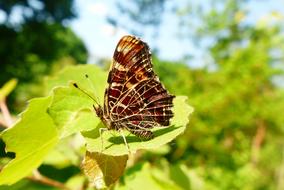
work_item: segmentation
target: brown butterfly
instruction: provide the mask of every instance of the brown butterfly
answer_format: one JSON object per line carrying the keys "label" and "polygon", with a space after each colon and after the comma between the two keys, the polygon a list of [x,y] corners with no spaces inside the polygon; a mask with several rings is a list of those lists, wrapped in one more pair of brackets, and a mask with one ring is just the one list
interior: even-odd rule
{"label": "brown butterfly", "polygon": [[[107,80],[108,86],[105,91],[104,100],[104,106],[94,106],[97,115],[109,130],[120,130],[125,129],[143,140],[147,140],[155,137],[151,131],[152,127],[168,126],[173,115],[172,109],[174,96],[169,94],[168,92],[159,80],[158,76],[154,73],[151,58],[151,54],[148,45],[137,37],[128,35],[121,38],[115,50],[112,63]],[[75,87],[79,88],[75,83]]]}

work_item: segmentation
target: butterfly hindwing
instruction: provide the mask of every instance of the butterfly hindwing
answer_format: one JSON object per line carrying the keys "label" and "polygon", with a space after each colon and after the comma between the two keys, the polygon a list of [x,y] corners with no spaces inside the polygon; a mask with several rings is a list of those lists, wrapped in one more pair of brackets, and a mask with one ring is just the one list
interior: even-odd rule
{"label": "butterfly hindwing", "polygon": [[124,36],[119,42],[117,46],[113,57],[113,61],[108,78],[109,87],[106,89],[105,96],[104,114],[111,120],[116,129],[120,128],[124,128],[139,137],[148,139],[154,137],[150,129],[156,126],[169,126],[169,121],[173,116],[172,110],[173,104],[172,103],[174,96],[169,94],[159,80],[158,76],[154,72],[152,67],[151,56],[148,45],[137,38],[133,36]]}

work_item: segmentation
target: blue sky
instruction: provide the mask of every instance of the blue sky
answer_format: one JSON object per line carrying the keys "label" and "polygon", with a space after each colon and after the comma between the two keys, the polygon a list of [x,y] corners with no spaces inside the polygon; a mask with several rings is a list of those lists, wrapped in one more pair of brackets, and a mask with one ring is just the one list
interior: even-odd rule
{"label": "blue sky", "polygon": [[[130,33],[122,28],[116,28],[106,22],[106,16],[115,9],[114,4],[114,0],[105,1],[97,0],[85,0],[83,1],[75,0],[75,6],[79,15],[77,19],[71,22],[71,27],[76,33],[85,43],[91,56],[91,61],[95,58],[102,58],[106,57],[110,58],[117,43],[121,36]],[[151,47],[156,46],[159,50],[159,54],[160,58],[170,60],[177,60],[183,57],[187,52],[191,52],[194,54],[199,54],[200,52],[186,42],[178,40],[175,35],[178,31],[177,20],[169,15],[163,15],[167,17],[161,26],[160,31],[165,31],[159,33],[159,37],[155,40],[146,34],[143,38]],[[274,11],[284,14],[284,0],[252,0],[244,6],[250,13],[246,20],[249,22],[257,23],[261,20],[265,20],[269,14]]]}

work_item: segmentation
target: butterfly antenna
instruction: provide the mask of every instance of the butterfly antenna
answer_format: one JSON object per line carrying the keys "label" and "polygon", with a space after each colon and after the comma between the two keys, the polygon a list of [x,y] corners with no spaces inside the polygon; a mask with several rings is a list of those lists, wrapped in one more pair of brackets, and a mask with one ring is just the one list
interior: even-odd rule
{"label": "butterfly antenna", "polygon": [[73,86],[79,90],[90,98],[98,105],[100,105],[97,101],[97,100],[84,90],[77,85],[77,83],[73,83]]}
{"label": "butterfly antenna", "polygon": [[[92,79],[90,79],[88,74],[85,74],[85,76],[87,80],[93,91],[96,91],[96,89],[93,84],[91,80]],[[97,98],[97,102],[100,102],[98,96]]]}

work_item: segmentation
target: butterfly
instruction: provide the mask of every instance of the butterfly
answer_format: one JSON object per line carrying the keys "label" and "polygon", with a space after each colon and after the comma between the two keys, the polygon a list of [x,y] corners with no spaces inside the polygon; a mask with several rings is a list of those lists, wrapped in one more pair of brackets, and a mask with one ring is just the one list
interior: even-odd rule
{"label": "butterfly", "polygon": [[104,100],[104,106],[98,105],[94,107],[96,113],[108,130],[115,130],[119,131],[125,129],[131,133],[144,140],[152,139],[154,136],[151,130],[154,127],[168,126],[173,115],[172,111],[174,95],[169,94],[153,70],[150,50],[147,44],[138,38],[134,36],[127,35],[127,36],[122,37],[118,43],[114,52],[112,64],[109,71],[108,80],[107,78],[108,86],[105,91]]}

